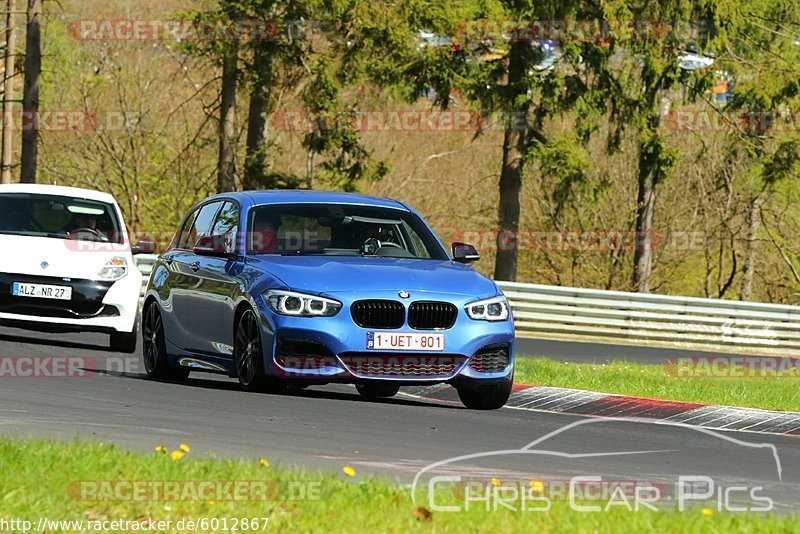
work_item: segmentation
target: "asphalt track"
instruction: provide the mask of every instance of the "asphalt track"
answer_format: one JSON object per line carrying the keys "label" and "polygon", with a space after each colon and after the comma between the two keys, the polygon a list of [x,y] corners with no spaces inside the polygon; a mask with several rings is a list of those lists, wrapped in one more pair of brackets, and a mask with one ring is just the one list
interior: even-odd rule
{"label": "asphalt track", "polygon": [[[0,434],[22,436],[77,437],[106,440],[140,451],[152,451],[156,444],[191,443],[193,456],[210,455],[268,459],[272,462],[336,471],[351,464],[360,474],[373,473],[408,484],[424,466],[459,456],[502,450],[507,452],[446,463],[426,473],[463,476],[557,480],[596,474],[607,480],[655,481],[669,488],[681,475],[708,475],[718,487],[757,486],[776,503],[777,510],[800,510],[800,438],[738,432],[711,432],[690,428],[504,408],[493,412],[470,411],[455,403],[428,401],[402,394],[390,400],[371,402],[362,400],[350,385],[323,386],[287,394],[242,393],[234,380],[196,372],[186,383],[159,382],[144,378],[139,354],[127,355],[106,352],[107,336],[78,334],[57,335],[0,328],[0,356],[81,356],[88,362],[85,377],[0,378]],[[552,432],[553,436],[523,452],[519,449]],[[747,444],[772,444],[776,448],[756,448]]]}

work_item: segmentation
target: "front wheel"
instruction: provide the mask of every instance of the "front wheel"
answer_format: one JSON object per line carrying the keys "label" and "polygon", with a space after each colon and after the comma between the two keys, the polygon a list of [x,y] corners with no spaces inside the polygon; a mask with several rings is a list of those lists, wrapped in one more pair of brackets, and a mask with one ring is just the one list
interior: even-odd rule
{"label": "front wheel", "polygon": [[510,395],[512,389],[513,381],[510,380],[505,382],[487,385],[469,386],[456,387],[460,399],[465,406],[470,409],[481,410],[492,410],[501,408],[505,405]]}
{"label": "front wheel", "polygon": [[399,385],[395,385],[390,383],[366,383],[364,384],[356,384],[356,389],[360,395],[366,398],[387,398],[392,397],[399,392]]}
{"label": "front wheel", "polygon": [[247,309],[241,316],[237,324],[234,346],[234,360],[238,379],[242,388],[248,391],[277,391],[282,389],[282,384],[272,377],[268,377],[265,372],[259,324],[257,316],[252,309]]}

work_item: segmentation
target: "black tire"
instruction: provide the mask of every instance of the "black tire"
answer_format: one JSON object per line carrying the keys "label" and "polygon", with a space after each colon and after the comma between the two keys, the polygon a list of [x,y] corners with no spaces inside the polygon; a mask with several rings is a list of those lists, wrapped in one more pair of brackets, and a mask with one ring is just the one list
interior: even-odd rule
{"label": "black tire", "polygon": [[234,347],[234,361],[238,380],[243,389],[249,391],[259,391],[276,392],[284,389],[283,384],[273,377],[265,375],[260,329],[257,316],[251,308],[242,313],[236,325]]}
{"label": "black tire", "polygon": [[392,397],[398,393],[401,386],[389,383],[364,383],[360,384],[356,384],[356,389],[360,395],[366,398],[387,398]]}
{"label": "black tire", "polygon": [[501,408],[505,405],[510,395],[512,389],[513,381],[507,381],[501,383],[477,386],[467,386],[457,387],[458,394],[460,399],[465,406],[470,409],[481,410],[492,410]]}
{"label": "black tire", "polygon": [[144,310],[142,323],[143,353],[144,366],[147,376],[152,378],[185,380],[189,375],[190,371],[185,368],[174,368],[168,362],[163,324],[158,306],[154,301]]}
{"label": "black tire", "polygon": [[113,352],[118,352],[130,354],[135,352],[138,339],[138,320],[132,332],[112,332],[110,335],[110,350]]}

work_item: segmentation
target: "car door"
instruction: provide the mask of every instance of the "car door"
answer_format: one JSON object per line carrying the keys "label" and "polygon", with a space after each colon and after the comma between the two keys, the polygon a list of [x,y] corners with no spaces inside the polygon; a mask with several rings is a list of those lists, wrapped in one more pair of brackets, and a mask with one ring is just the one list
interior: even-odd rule
{"label": "car door", "polygon": [[193,294],[202,282],[198,274],[200,267],[200,257],[192,251],[198,239],[210,233],[218,211],[222,207],[223,201],[214,201],[200,206],[188,217],[182,229],[175,248],[166,253],[162,257],[169,271],[167,283],[169,289],[163,315],[166,339],[181,350],[190,350],[191,345],[196,345],[191,338],[198,329],[195,324],[201,320],[192,306]]}
{"label": "car door", "polygon": [[236,259],[240,207],[234,200],[226,200],[218,212],[208,235],[223,249],[220,255],[196,255],[195,260],[199,266],[195,273],[196,283],[187,293],[187,302],[192,312],[192,320],[188,327],[190,331],[187,348],[194,353],[231,358],[233,353],[233,317],[236,298],[239,291],[239,285],[236,275],[242,266]]}

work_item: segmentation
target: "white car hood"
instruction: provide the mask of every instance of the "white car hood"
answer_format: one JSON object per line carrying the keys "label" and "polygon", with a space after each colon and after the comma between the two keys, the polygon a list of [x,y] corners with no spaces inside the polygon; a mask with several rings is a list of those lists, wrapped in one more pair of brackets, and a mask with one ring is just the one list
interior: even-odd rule
{"label": "white car hood", "polygon": [[129,269],[135,268],[130,250],[129,244],[94,243],[43,237],[23,236],[0,234],[0,272],[41,276],[63,277],[83,279],[96,279],[98,271],[113,257],[118,256],[127,259]]}

